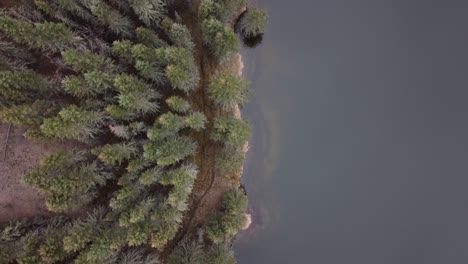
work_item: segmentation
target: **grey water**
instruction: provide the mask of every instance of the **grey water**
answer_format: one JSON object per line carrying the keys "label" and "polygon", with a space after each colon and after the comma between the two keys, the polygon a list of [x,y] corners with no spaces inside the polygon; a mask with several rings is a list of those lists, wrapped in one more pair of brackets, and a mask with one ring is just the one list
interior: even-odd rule
{"label": "grey water", "polygon": [[256,4],[269,10],[270,22],[262,44],[255,49],[244,49],[245,76],[251,80],[251,101],[244,110],[254,127],[254,134],[242,182],[248,191],[254,223],[250,229],[241,233],[235,245],[239,264],[296,264],[468,264],[468,0],[261,0]]}

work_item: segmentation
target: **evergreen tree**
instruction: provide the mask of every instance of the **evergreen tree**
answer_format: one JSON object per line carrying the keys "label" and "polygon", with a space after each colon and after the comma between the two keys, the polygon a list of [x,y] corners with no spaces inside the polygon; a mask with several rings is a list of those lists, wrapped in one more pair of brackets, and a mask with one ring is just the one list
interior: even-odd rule
{"label": "evergreen tree", "polygon": [[199,73],[194,61],[192,53],[188,50],[183,48],[171,47],[167,47],[165,48],[160,48],[156,51],[158,59],[159,59],[167,65],[165,72],[166,76],[174,88],[187,92],[195,89],[198,84],[199,80]]}
{"label": "evergreen tree", "polygon": [[120,165],[124,160],[128,160],[132,158],[136,154],[138,150],[135,144],[129,143],[122,143],[120,144],[108,144],[101,148],[97,149],[98,154],[98,158],[102,161],[107,164],[114,165]]}
{"label": "evergreen tree", "polygon": [[133,24],[129,18],[123,15],[117,10],[112,8],[111,6],[104,2],[99,0],[80,0],[81,3],[85,5],[98,20],[101,25],[107,26],[113,32],[124,37],[128,37],[132,36],[133,28]]}
{"label": "evergreen tree", "polygon": [[89,163],[84,152],[70,151],[68,152],[61,152],[51,155],[42,161],[41,165],[33,170],[25,176],[24,182],[29,185],[48,195],[46,201],[49,210],[58,212],[76,209],[89,202],[94,198],[95,187],[105,185],[107,179],[113,176],[106,172],[95,162]]}
{"label": "evergreen tree", "polygon": [[231,109],[239,104],[243,105],[247,100],[247,82],[241,77],[235,74],[224,72],[216,75],[213,80],[212,80],[208,90],[210,99],[214,101],[217,105],[225,109]]}
{"label": "evergreen tree", "polygon": [[120,106],[128,110],[143,114],[148,113],[155,113],[159,108],[157,100],[160,96],[158,92],[148,85],[142,81],[130,75],[125,74],[121,74],[115,78],[114,83],[115,88],[119,91],[118,99]]}
{"label": "evergreen tree", "polygon": [[156,48],[163,47],[167,46],[167,43],[160,39],[156,33],[152,30],[148,28],[140,27],[136,29],[136,34],[138,42],[150,48]]}
{"label": "evergreen tree", "polygon": [[37,23],[33,24],[26,21],[17,20],[0,13],[0,30],[16,42],[27,45],[32,48],[36,48],[48,52],[46,51],[56,52],[63,49],[71,47],[76,44],[79,40],[64,24],[51,22]]}
{"label": "evergreen tree", "polygon": [[48,82],[35,73],[26,71],[0,71],[0,105],[8,105],[14,102],[22,102],[31,101],[33,98],[42,97],[52,92]]}
{"label": "evergreen tree", "polygon": [[184,239],[177,245],[171,253],[168,259],[168,264],[207,264],[204,260],[204,250],[202,245],[196,241],[192,240]]}
{"label": "evergreen tree", "polygon": [[174,44],[176,46],[191,50],[195,47],[195,45],[192,40],[192,38],[190,32],[186,26],[182,24],[176,23],[167,18],[163,21],[162,25],[171,40]]}
{"label": "evergreen tree", "polygon": [[218,169],[225,173],[240,173],[242,170],[245,159],[245,155],[234,148],[230,147],[225,147],[222,152],[216,159],[216,165]]}
{"label": "evergreen tree", "polygon": [[148,26],[155,25],[153,24],[158,24],[165,13],[166,12],[165,8],[165,4],[163,0],[128,0],[129,4],[140,19],[142,21]]}
{"label": "evergreen tree", "polygon": [[87,214],[87,216],[76,220],[69,226],[67,233],[63,239],[63,247],[66,252],[75,253],[81,251],[101,233],[103,228],[108,224],[108,220],[105,219],[106,213],[103,208],[97,208]]}
{"label": "evergreen tree", "polygon": [[222,117],[215,120],[213,130],[211,138],[215,141],[222,142],[229,146],[239,146],[243,144],[250,138],[251,134],[251,128],[248,122],[241,119],[237,119],[233,117]]}
{"label": "evergreen tree", "polygon": [[267,12],[256,8],[249,8],[243,15],[241,19],[238,24],[238,28],[242,35],[247,38],[254,37],[260,34],[265,31],[267,23]]}
{"label": "evergreen tree", "polygon": [[37,100],[30,104],[23,104],[14,106],[7,108],[0,109],[0,119],[6,122],[8,122],[21,127],[27,127],[36,126],[41,124],[44,118],[47,118],[53,116],[58,113],[59,107],[55,103],[51,103],[44,100]]}
{"label": "evergreen tree", "polygon": [[167,104],[171,110],[181,113],[185,113],[189,111],[191,108],[191,106],[189,102],[182,98],[177,96],[172,96],[165,100]]}
{"label": "evergreen tree", "polygon": [[236,264],[237,262],[234,255],[232,248],[228,247],[225,245],[215,245],[210,248],[206,253],[206,255],[204,264]]}
{"label": "evergreen tree", "polygon": [[202,29],[203,37],[205,42],[209,47],[214,56],[215,56],[219,59],[223,59],[234,53],[239,51],[239,43],[237,37],[235,33],[230,27],[226,26],[220,21],[210,17],[202,22]]}
{"label": "evergreen tree", "polygon": [[76,72],[83,73],[89,72],[98,71],[109,73],[113,73],[117,71],[117,67],[116,67],[111,59],[102,55],[94,54],[89,50],[82,51],[78,50],[69,49],[61,52],[63,61],[67,64],[71,66]]}
{"label": "evergreen tree", "polygon": [[196,150],[197,144],[189,138],[185,136],[173,136],[165,139],[161,141],[149,141],[144,147],[144,157],[147,159],[154,160],[161,166],[168,166],[180,161],[184,159],[188,156],[193,154]]}
{"label": "evergreen tree", "polygon": [[41,130],[46,136],[58,139],[74,139],[84,141],[93,137],[97,132],[105,117],[103,113],[83,110],[76,106],[68,106],[60,111],[56,117],[44,119],[43,124],[40,126]]}
{"label": "evergreen tree", "polygon": [[205,128],[205,123],[206,125],[207,120],[206,116],[201,112],[194,112],[192,113],[191,113],[185,117],[184,122],[186,126],[196,131],[199,131]]}

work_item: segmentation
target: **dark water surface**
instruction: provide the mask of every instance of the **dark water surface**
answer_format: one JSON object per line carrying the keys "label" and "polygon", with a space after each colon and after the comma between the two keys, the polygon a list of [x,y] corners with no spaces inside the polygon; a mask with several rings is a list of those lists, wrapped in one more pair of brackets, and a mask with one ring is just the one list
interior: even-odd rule
{"label": "dark water surface", "polygon": [[256,49],[245,51],[246,77],[252,80],[252,101],[244,111],[254,126],[255,134],[243,180],[249,193],[256,223],[252,229],[242,234],[235,247],[240,264],[467,264],[468,258],[468,1],[438,0],[262,0],[258,4],[270,10],[270,25],[262,45]]}

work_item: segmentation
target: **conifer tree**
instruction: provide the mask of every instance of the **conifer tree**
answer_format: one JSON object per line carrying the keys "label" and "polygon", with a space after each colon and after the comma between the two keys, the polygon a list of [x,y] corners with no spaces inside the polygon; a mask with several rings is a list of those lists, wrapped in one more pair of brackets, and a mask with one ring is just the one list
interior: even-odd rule
{"label": "conifer tree", "polygon": [[184,136],[173,136],[160,141],[149,141],[144,147],[144,157],[147,159],[154,160],[161,166],[166,166],[174,164],[184,159],[195,152],[197,145],[195,142],[188,137]]}
{"label": "conifer tree", "polygon": [[155,90],[149,85],[138,79],[130,75],[125,74],[121,74],[116,77],[114,81],[114,86],[119,92],[118,99],[120,106],[128,110],[143,114],[148,113],[155,113],[159,109],[159,105],[157,101],[160,97],[159,93]]}
{"label": "conifer tree", "polygon": [[56,117],[44,119],[43,124],[40,126],[41,130],[46,136],[58,139],[74,139],[82,141],[85,141],[93,137],[99,131],[99,127],[103,122],[105,117],[103,113],[84,110],[76,106],[68,106],[60,111]]}
{"label": "conifer tree", "polygon": [[263,10],[255,8],[249,8],[243,15],[241,19],[238,24],[238,28],[242,35],[247,38],[256,36],[260,34],[265,31],[267,23],[267,12]]}
{"label": "conifer tree", "polygon": [[156,48],[163,47],[167,46],[167,43],[161,39],[159,37],[154,31],[148,28],[140,27],[136,29],[136,35],[138,42],[150,48]]}
{"label": "conifer tree", "polygon": [[120,144],[108,144],[101,148],[97,149],[98,154],[98,158],[102,161],[107,164],[114,165],[120,165],[124,160],[128,160],[132,158],[137,153],[138,149],[135,144],[129,143],[122,143]]}
{"label": "conifer tree", "polygon": [[104,2],[99,0],[80,0],[81,3],[86,6],[97,19],[101,25],[107,26],[113,32],[124,37],[128,37],[132,36],[133,28],[133,24],[129,18],[123,15],[117,10],[112,8],[111,6]]}
{"label": "conifer tree", "polygon": [[231,109],[239,104],[242,105],[247,102],[247,82],[241,77],[235,74],[227,72],[223,72],[214,76],[213,80],[212,80],[208,90],[210,99],[214,101],[217,105],[225,109]]}
{"label": "conifer tree", "polygon": [[49,156],[41,162],[41,165],[33,170],[24,177],[24,182],[29,185],[48,195],[46,200],[49,210],[60,212],[75,209],[91,201],[94,197],[95,187],[105,185],[107,179],[111,178],[112,174],[106,172],[95,162],[90,163],[86,161],[87,159],[85,152],[69,151],[67,152],[61,152]]}
{"label": "conifer tree", "polygon": [[191,50],[195,47],[195,45],[192,40],[192,38],[190,32],[186,26],[182,24],[176,23],[167,18],[165,20],[164,18],[162,25],[171,40],[174,44],[176,46]]}
{"label": "conifer tree", "polygon": [[0,13],[0,30],[16,42],[27,45],[32,48],[36,48],[47,52],[49,51],[54,52],[71,47],[76,44],[79,40],[64,24],[51,22],[37,23],[33,24],[29,22],[19,20],[9,17],[4,14]]}
{"label": "conifer tree", "polygon": [[237,119],[233,117],[222,117],[215,120],[212,135],[212,139],[215,141],[222,142],[229,146],[235,146],[233,147],[239,146],[243,144],[250,138],[251,134],[251,129],[249,123],[246,121],[241,119]]}
{"label": "conifer tree", "polygon": [[239,51],[239,43],[236,35],[233,30],[229,27],[224,25],[221,21],[217,20],[211,17],[202,22],[202,31],[204,40],[207,45],[209,45],[210,49],[214,56],[219,59],[223,59],[236,52]]}
{"label": "conifer tree", "polygon": [[191,106],[189,102],[182,98],[177,96],[172,96],[167,99],[166,100],[167,105],[172,109],[170,110],[176,111],[174,112],[184,113],[188,112],[191,108]]}
{"label": "conifer tree", "polygon": [[216,165],[218,169],[225,173],[238,173],[242,171],[244,160],[245,162],[245,155],[241,152],[231,147],[225,147],[222,152],[216,159]]}
{"label": "conifer tree", "polygon": [[[52,92],[48,83],[48,82],[35,73],[26,71],[0,71],[0,102],[4,105],[8,105],[12,102],[25,102],[30,100],[36,97],[42,97],[48,93]],[[39,96],[35,95],[39,93]]]}
{"label": "conifer tree", "polygon": [[184,239],[177,245],[171,253],[168,260],[168,264],[206,264],[204,258],[205,258],[203,246],[195,240]]}
{"label": "conifer tree", "polygon": [[210,248],[206,253],[205,260],[204,264],[236,264],[237,262],[235,258],[233,250],[229,247],[225,245],[217,245],[210,247]]}
{"label": "conifer tree", "polygon": [[44,100],[37,100],[30,104],[23,104],[0,109],[0,119],[7,122],[11,123],[17,126],[23,127],[27,127],[36,126],[41,124],[44,118],[48,118],[57,114],[59,108],[57,104],[48,102]]}
{"label": "conifer tree", "polygon": [[165,13],[165,4],[163,0],[128,0],[129,4],[140,19],[142,21],[148,26],[151,26],[159,23],[161,19]]}

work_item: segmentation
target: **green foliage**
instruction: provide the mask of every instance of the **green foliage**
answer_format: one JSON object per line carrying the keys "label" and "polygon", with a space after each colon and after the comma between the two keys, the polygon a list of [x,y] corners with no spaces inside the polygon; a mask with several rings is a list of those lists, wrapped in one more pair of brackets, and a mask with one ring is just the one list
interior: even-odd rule
{"label": "green foliage", "polygon": [[84,249],[91,242],[97,237],[99,236],[107,222],[104,218],[106,214],[104,209],[98,208],[89,213],[88,213],[86,217],[80,218],[73,222],[68,229],[67,233],[63,239],[63,247],[66,252],[74,253]]}
{"label": "green foliage", "polygon": [[226,147],[219,156],[216,157],[216,165],[218,169],[225,173],[236,173],[236,174],[241,172],[245,159],[245,154],[231,147]]}
{"label": "green foliage", "polygon": [[99,0],[80,0],[86,7],[90,9],[91,13],[96,17],[101,25],[107,26],[113,32],[119,35],[126,37],[132,36],[133,28],[133,24],[129,18],[123,15],[117,10],[114,9],[110,6],[104,2]]}
{"label": "green foliage", "polygon": [[33,24],[25,21],[17,20],[0,13],[0,30],[16,42],[27,45],[31,48],[54,52],[73,46],[79,40],[64,24],[48,22]]}
{"label": "green foliage", "polygon": [[202,22],[202,28],[203,38],[205,42],[209,47],[214,56],[215,56],[219,59],[223,59],[234,53],[239,51],[239,42],[235,33],[230,27],[226,26],[220,21],[210,17]]}
{"label": "green foliage", "polygon": [[50,155],[42,161],[40,166],[34,169],[25,176],[23,180],[27,184],[37,189],[41,192],[48,195],[46,200],[49,210],[58,212],[75,209],[91,201],[94,197],[94,191],[97,186],[103,186],[112,175],[106,172],[95,162],[89,163],[85,152],[72,151],[68,151]]}
{"label": "green foliage", "polygon": [[204,252],[203,245],[193,240],[184,239],[177,245],[171,253],[168,259],[168,264],[207,264],[204,260]]}
{"label": "green foliage", "polygon": [[118,99],[120,106],[130,111],[143,114],[148,113],[156,113],[159,107],[157,100],[160,96],[159,93],[150,86],[137,78],[127,74],[121,74],[116,77],[114,81],[114,87],[119,91]]}
{"label": "green foliage", "polygon": [[225,19],[227,14],[227,10],[226,10],[223,2],[222,1],[212,0],[202,0],[199,7],[199,15],[200,21],[202,21],[212,17],[216,19],[221,21]]}
{"label": "green foliage", "polygon": [[113,74],[108,73],[99,71],[92,71],[84,73],[82,76],[70,76],[66,77],[62,80],[62,84],[65,91],[70,94],[77,97],[81,97],[96,96],[105,92],[105,90],[110,89],[114,78]]}
{"label": "green foliage", "polygon": [[65,64],[69,65],[77,72],[82,73],[96,71],[107,72],[107,73],[116,71],[116,67],[110,58],[92,53],[90,50],[81,51],[77,50],[70,49],[68,50],[62,51],[61,55]]}
{"label": "green foliage", "polygon": [[98,153],[98,158],[102,161],[107,164],[113,165],[117,164],[120,165],[124,160],[128,160],[132,158],[136,154],[138,150],[135,144],[129,143],[123,143],[119,144],[108,144],[98,150],[99,154]]}
{"label": "green foliage", "polygon": [[163,83],[164,71],[162,67],[157,63],[146,61],[137,60],[135,64],[135,67],[141,76],[146,79],[157,83],[161,84]]}
{"label": "green foliage", "polygon": [[166,32],[171,40],[174,44],[176,46],[191,50],[195,47],[195,45],[192,40],[192,38],[190,32],[186,26],[178,23],[175,23],[168,19],[163,20],[163,25],[164,27]]}
{"label": "green foliage", "polygon": [[146,132],[147,128],[147,125],[143,122],[133,122],[128,125],[129,126],[123,125],[110,125],[109,127],[112,133],[118,137],[129,140],[137,136],[142,133]]}
{"label": "green foliage", "polygon": [[162,177],[163,173],[162,169],[158,167],[154,167],[152,168],[147,170],[142,173],[139,178],[139,183],[145,186],[148,186],[158,182],[161,177]]}
{"label": "green foliage", "polygon": [[246,216],[246,212],[248,204],[247,197],[241,190],[237,189],[233,189],[225,193],[224,197],[223,202],[224,211],[215,213],[210,217],[207,228],[207,237],[216,244],[218,244],[226,240],[230,239],[240,230],[245,226],[247,220]]}
{"label": "green foliage", "polygon": [[112,264],[158,264],[160,263],[157,256],[155,254],[151,253],[147,254],[145,251],[140,248],[132,248],[120,254],[119,253],[118,259]]}
{"label": "green foliage", "polygon": [[238,24],[238,28],[241,33],[244,37],[254,37],[260,34],[265,31],[267,23],[268,18],[267,11],[255,8],[249,8],[242,17]]}
{"label": "green foliage", "polygon": [[213,130],[211,138],[215,141],[222,142],[229,146],[239,146],[243,144],[250,138],[251,134],[251,128],[248,122],[241,119],[237,119],[233,117],[222,117],[215,120]]}
{"label": "green foliage", "polygon": [[211,215],[208,221],[206,233],[208,239],[212,241],[213,243],[218,244],[223,242],[227,239],[223,221],[223,214],[219,212],[215,212],[215,213]]}
{"label": "green foliage", "polygon": [[149,141],[144,147],[144,157],[147,159],[154,160],[161,166],[168,166],[176,163],[182,160],[191,155],[195,152],[197,145],[193,140],[188,137],[184,136],[173,136],[160,141]]}
{"label": "green foliage", "polygon": [[105,117],[101,112],[86,111],[76,106],[68,106],[60,111],[56,117],[44,119],[43,124],[40,126],[41,130],[46,136],[58,139],[74,139],[82,141],[86,141],[87,139],[91,138],[98,132],[98,128],[102,123]]}
{"label": "green foliage", "polygon": [[171,110],[181,113],[185,113],[189,111],[191,108],[191,107],[190,103],[186,100],[181,98],[181,97],[176,96],[172,96],[165,100],[170,109],[171,107]]}
{"label": "green foliage", "polygon": [[205,128],[205,123],[206,125],[207,120],[206,116],[201,112],[194,112],[192,113],[191,113],[185,117],[184,122],[186,126],[196,131],[199,131]]}
{"label": "green foliage", "polygon": [[165,12],[165,2],[162,0],[129,0],[128,2],[134,11],[143,22],[148,26],[150,26],[154,24],[158,24]]}
{"label": "green foliage", "polygon": [[[23,102],[30,101],[34,98],[40,97],[44,97],[48,92],[52,92],[47,81],[42,78],[38,75],[32,72],[24,71],[0,71],[0,105],[8,105],[14,102]],[[39,96],[35,95],[39,92]]]}
{"label": "green foliage", "polygon": [[136,35],[139,42],[140,43],[148,47],[153,48],[157,48],[167,46],[167,43],[160,39],[156,33],[152,30],[147,28],[140,27],[136,29]]}
{"label": "green foliage", "polygon": [[129,63],[133,61],[133,56],[132,58],[131,52],[133,45],[133,43],[131,41],[127,40],[116,40],[118,41],[114,41],[112,45],[112,50],[113,54],[118,56],[125,60],[128,64]]}
{"label": "green foliage", "polygon": [[174,88],[187,92],[188,92],[196,88],[200,79],[198,70],[195,64],[192,54],[190,50],[184,48],[172,47],[167,47],[165,48],[161,48],[157,50],[158,57],[165,63],[168,64],[166,68],[165,73]]}
{"label": "green foliage", "polygon": [[235,264],[237,263],[232,248],[228,247],[225,245],[215,245],[210,248],[206,253],[205,261],[204,264]]}
{"label": "green foliage", "polygon": [[6,122],[12,123],[17,126],[24,127],[36,126],[41,124],[44,118],[51,117],[57,113],[59,108],[56,104],[48,102],[44,100],[37,100],[30,104],[23,104],[14,106],[7,108],[0,109],[0,119]]}
{"label": "green foliage", "polygon": [[209,87],[208,91],[210,99],[214,101],[217,105],[225,109],[231,109],[238,105],[238,104],[242,105],[246,103],[248,95],[247,87],[247,83],[242,77],[232,73],[226,72],[215,75]]}

